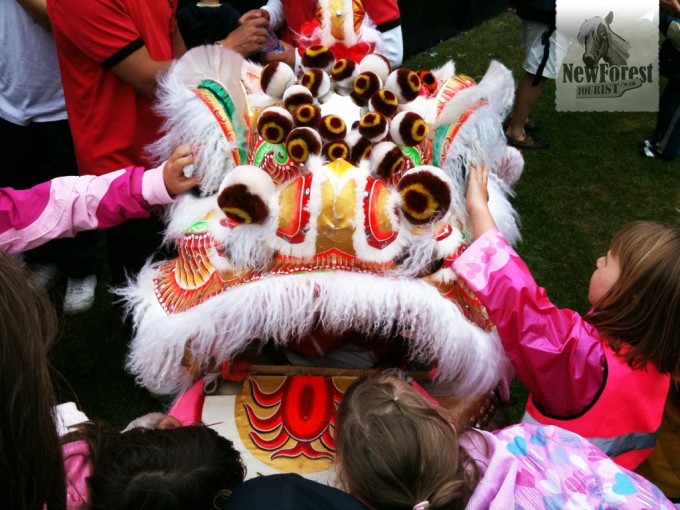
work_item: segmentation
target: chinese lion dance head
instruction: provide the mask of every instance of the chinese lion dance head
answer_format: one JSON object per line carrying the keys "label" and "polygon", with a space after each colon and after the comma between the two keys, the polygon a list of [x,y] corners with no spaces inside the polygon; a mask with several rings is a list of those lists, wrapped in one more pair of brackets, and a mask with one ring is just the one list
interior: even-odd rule
{"label": "chinese lion dance head", "polygon": [[183,195],[167,210],[166,242],[177,247],[177,258],[148,265],[121,293],[134,320],[135,331],[127,366],[142,385],[158,393],[184,392],[199,376],[218,373],[248,348],[270,344],[310,356],[323,355],[348,343],[373,347],[397,342],[403,347],[404,362],[427,368],[450,396],[477,396],[494,389],[507,365],[499,339],[482,306],[450,267],[472,240],[465,205],[466,170],[471,161],[490,166],[490,208],[500,229],[512,242],[519,239],[517,218],[507,198],[524,165],[520,154],[506,145],[501,123],[513,100],[514,84],[510,71],[494,61],[480,82],[455,74],[452,62],[434,71],[391,70],[380,56],[367,57],[359,63],[331,58],[322,46],[307,49],[305,73],[298,77],[284,64],[253,66],[226,49],[198,47],[176,62],[161,84],[157,110],[166,118],[165,135],[150,149],[161,161],[183,142],[195,147],[195,173],[203,178],[195,192]]}

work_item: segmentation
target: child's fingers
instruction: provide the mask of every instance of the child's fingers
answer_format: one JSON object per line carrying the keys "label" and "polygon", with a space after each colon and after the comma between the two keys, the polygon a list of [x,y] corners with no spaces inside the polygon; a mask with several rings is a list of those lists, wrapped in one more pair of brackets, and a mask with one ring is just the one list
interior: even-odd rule
{"label": "child's fingers", "polygon": [[174,165],[178,168],[179,171],[183,170],[185,167],[194,163],[194,158],[192,154],[182,156],[177,159],[174,161]]}
{"label": "child's fingers", "polygon": [[172,160],[176,160],[185,157],[193,155],[193,150],[188,144],[184,144],[177,147],[173,153],[170,158]]}

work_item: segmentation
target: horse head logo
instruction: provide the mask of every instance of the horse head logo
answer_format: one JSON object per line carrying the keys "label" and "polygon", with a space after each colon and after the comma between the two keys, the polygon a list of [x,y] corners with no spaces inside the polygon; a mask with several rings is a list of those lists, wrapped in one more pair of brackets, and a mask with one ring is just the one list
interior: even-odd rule
{"label": "horse head logo", "polygon": [[608,15],[603,19],[597,16],[584,21],[580,28],[577,38],[578,41],[585,49],[582,59],[584,64],[590,68],[595,68],[601,59],[610,65],[625,65],[629,56],[629,52],[630,44],[616,33],[611,30],[610,25],[613,19],[613,12],[610,11]]}

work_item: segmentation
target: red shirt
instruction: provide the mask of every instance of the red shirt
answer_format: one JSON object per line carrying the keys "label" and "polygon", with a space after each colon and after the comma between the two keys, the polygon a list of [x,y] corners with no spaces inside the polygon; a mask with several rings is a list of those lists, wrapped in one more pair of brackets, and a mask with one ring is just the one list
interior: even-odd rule
{"label": "red shirt", "polygon": [[[294,34],[302,33],[302,25],[315,19],[316,17],[316,2],[300,0],[281,0],[283,8],[284,16],[287,26],[283,29],[282,38],[287,42],[294,44],[296,43]],[[400,12],[396,0],[364,0],[363,4],[365,12],[376,25],[380,32],[393,28],[399,24],[400,18]],[[393,22],[397,24],[392,26]]]}
{"label": "red shirt", "polygon": [[48,0],[48,7],[58,54],[69,120],[81,174],[103,174],[131,165],[151,166],[143,148],[157,139],[162,120],[152,112],[152,101],[140,95],[129,85],[108,70],[145,45],[151,57],[157,61],[171,60],[173,56],[172,38],[175,22],[176,0]]}

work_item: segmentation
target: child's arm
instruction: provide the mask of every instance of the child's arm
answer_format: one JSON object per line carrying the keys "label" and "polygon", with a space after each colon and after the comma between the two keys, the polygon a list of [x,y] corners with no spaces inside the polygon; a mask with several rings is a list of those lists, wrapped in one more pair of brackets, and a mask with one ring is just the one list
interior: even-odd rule
{"label": "child's arm", "polygon": [[110,227],[132,218],[148,217],[150,206],[172,203],[173,195],[185,191],[196,185],[197,179],[183,176],[183,167],[193,162],[193,157],[185,145],[177,149],[165,164],[160,167],[145,172],[142,167],[131,167],[100,176],[70,176],[57,178],[26,190],[16,190],[9,188],[0,188],[0,250],[14,253],[33,248],[55,238],[72,236],[79,231]]}
{"label": "child's arm", "polygon": [[471,164],[469,170],[470,173],[466,195],[466,199],[467,207],[473,229],[473,238],[477,239],[496,225],[488,206],[488,167],[481,165]]}
{"label": "child's arm", "polygon": [[520,379],[527,386],[542,409],[547,413],[558,416],[569,416],[582,411],[594,398],[603,382],[604,372],[604,354],[599,334],[574,311],[558,308],[550,302],[544,290],[537,285],[526,265],[498,231],[488,209],[486,188],[488,173],[486,168],[472,165],[466,202],[472,223],[475,242],[454,262],[453,269],[470,287],[486,308],[491,319],[495,324],[504,347]]}
{"label": "child's arm", "polygon": [[370,1],[364,1],[365,12],[376,25],[376,29],[382,34],[382,43],[381,54],[388,59],[393,69],[400,67],[403,59],[403,40],[400,16],[400,11],[396,0],[384,0]]}

